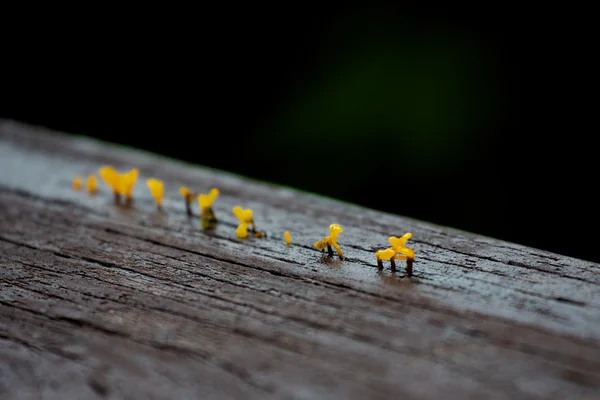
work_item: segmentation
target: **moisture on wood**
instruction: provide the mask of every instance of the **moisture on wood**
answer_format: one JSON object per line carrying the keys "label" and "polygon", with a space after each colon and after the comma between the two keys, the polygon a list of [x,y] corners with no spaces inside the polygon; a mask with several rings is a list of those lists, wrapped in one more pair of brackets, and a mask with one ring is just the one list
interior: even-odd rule
{"label": "moisture on wood", "polygon": [[[0,121],[0,397],[4,399],[271,399],[600,399],[600,265],[399,216],[378,212],[327,198],[272,185],[130,149],[8,121]],[[72,178],[96,172],[101,165],[112,165],[119,170],[140,169],[131,207],[115,206],[111,190],[101,183],[95,196],[72,188]],[[412,279],[404,276],[403,262],[396,273],[378,268],[374,253],[387,245],[387,238],[408,232],[414,235],[408,243],[416,252]],[[213,207],[218,223],[213,230],[203,230],[198,216],[188,216],[179,188],[184,185],[205,192],[216,186],[221,192]],[[253,210],[256,223],[268,234],[265,238],[236,239],[237,220],[231,211],[236,204]],[[338,239],[345,260],[328,257],[312,247],[333,222],[344,228]],[[165,181],[165,199],[159,212],[143,181],[150,176]],[[282,235],[287,230],[294,239],[288,247]]]}

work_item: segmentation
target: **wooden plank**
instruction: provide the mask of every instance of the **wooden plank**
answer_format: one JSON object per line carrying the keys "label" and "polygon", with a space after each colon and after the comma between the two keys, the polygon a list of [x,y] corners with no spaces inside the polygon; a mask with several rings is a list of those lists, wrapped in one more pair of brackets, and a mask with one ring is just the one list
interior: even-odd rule
{"label": "wooden plank", "polygon": [[[600,265],[365,208],[126,148],[9,121],[0,121],[0,398],[204,398],[291,398],[538,399],[596,399],[600,394]],[[117,207],[105,185],[93,196],[71,189],[72,177],[95,172],[106,163],[119,169],[140,168],[133,208]],[[377,269],[373,251],[387,246],[387,237],[412,232],[410,243],[416,252],[414,277]],[[213,208],[220,222],[214,231],[203,231],[198,217],[188,217],[178,190],[182,184],[206,193],[212,186],[221,189]],[[236,219],[230,210],[236,205],[253,208],[257,228],[267,232],[267,239],[236,239]],[[344,230],[339,238],[346,260],[328,259],[311,246],[327,234],[330,223],[340,223]],[[166,182],[164,213],[157,211],[143,181],[150,176]],[[292,245],[287,247],[282,237],[285,230],[292,232]]]}

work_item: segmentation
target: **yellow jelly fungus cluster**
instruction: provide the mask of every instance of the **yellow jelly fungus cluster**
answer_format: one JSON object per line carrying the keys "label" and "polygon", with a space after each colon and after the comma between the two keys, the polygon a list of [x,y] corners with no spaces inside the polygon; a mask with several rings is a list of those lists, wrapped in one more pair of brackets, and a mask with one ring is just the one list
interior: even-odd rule
{"label": "yellow jelly fungus cluster", "polygon": [[89,194],[93,194],[96,193],[97,189],[97,179],[95,175],[92,174],[87,177],[86,185],[87,189],[87,190]]}
{"label": "yellow jelly fungus cluster", "polygon": [[240,222],[236,230],[236,236],[239,238],[246,238],[248,235],[248,228],[250,227],[251,232],[257,237],[266,237],[265,231],[256,231],[255,224],[253,218],[253,211],[250,209],[243,209],[239,206],[235,206],[232,210],[233,214],[237,217]]}
{"label": "yellow jelly fungus cluster", "polygon": [[146,179],[146,182],[149,190],[155,201],[158,208],[161,209],[163,200],[164,192],[164,186],[163,182],[157,179],[153,178]]}
{"label": "yellow jelly fungus cluster", "polygon": [[314,245],[316,249],[323,251],[327,248],[329,257],[333,257],[333,253],[332,246],[337,250],[338,255],[341,261],[343,259],[343,255],[340,247],[337,243],[338,236],[343,230],[339,224],[331,224],[329,228],[330,232],[329,236],[326,236],[323,240],[317,241]]}
{"label": "yellow jelly fungus cluster", "polygon": [[72,184],[74,189],[76,190],[80,190],[82,188],[82,184],[83,178],[80,176],[76,176],[73,180]]}
{"label": "yellow jelly fungus cluster", "polygon": [[200,209],[200,215],[202,219],[202,224],[203,228],[208,229],[213,228],[217,221],[217,219],[212,208],[213,203],[219,194],[219,190],[213,187],[208,194],[198,194],[198,201]]}
{"label": "yellow jelly fungus cluster", "polygon": [[286,242],[286,243],[288,246],[291,245],[291,236],[289,231],[285,231],[284,234],[284,238]]}
{"label": "yellow jelly fungus cluster", "polygon": [[212,204],[215,200],[219,194],[219,190],[215,188],[214,188],[207,194],[199,194],[198,197],[199,206],[202,213],[207,211],[211,208]]}
{"label": "yellow jelly fungus cluster", "polygon": [[395,260],[406,260],[406,270],[407,276],[412,276],[412,268],[415,254],[413,249],[406,247],[406,241],[412,237],[412,233],[407,233],[399,238],[393,236],[387,239],[392,247],[375,252],[376,257],[379,269],[383,269],[383,261],[389,260],[390,262],[392,272],[396,272]]}
{"label": "yellow jelly fungus cluster", "polygon": [[254,225],[253,216],[253,211],[250,209],[243,210],[240,206],[235,206],[232,210],[233,214],[237,217],[240,222],[236,230],[236,236],[239,238],[246,238],[248,235],[248,225]]}
{"label": "yellow jelly fungus cluster", "polygon": [[[387,239],[391,247],[374,252],[379,269],[383,269],[383,261],[389,261],[392,271],[396,271],[395,260],[406,261],[406,276],[412,276],[415,253],[413,249],[406,247],[406,241],[412,238],[412,233],[409,232],[400,237],[391,236]],[[120,202],[121,195],[125,197],[128,202],[132,200],[132,194],[139,172],[135,169],[122,173],[117,171],[111,166],[106,165],[99,168],[99,174],[102,180],[113,190],[116,202]],[[180,189],[180,195],[185,198],[187,214],[191,215],[191,198],[197,195],[203,227],[212,227],[217,221],[211,206],[219,195],[219,189],[212,188],[208,194],[198,194],[183,185]],[[240,206],[234,206],[232,211],[239,221],[236,231],[237,238],[247,238],[250,230],[256,237],[266,237],[266,233],[262,231],[256,231],[252,209],[244,209]],[[344,259],[342,251],[337,241],[339,234],[344,231],[339,224],[330,224],[329,229],[329,235],[313,244],[317,250],[323,251],[327,249],[329,258],[334,256],[333,248],[335,248],[340,260]],[[147,178],[146,184],[159,209],[162,208],[164,193],[164,182],[154,178]],[[87,177],[86,186],[88,191],[91,195],[97,191],[97,177],[92,174]],[[73,179],[72,185],[75,190],[81,190],[83,183],[83,179],[80,175]],[[289,231],[285,231],[283,235],[287,245],[291,246],[291,236]]]}
{"label": "yellow jelly fungus cluster", "polygon": [[129,203],[132,199],[133,188],[136,182],[139,172],[136,168],[124,173],[120,173],[111,166],[102,166],[99,171],[100,176],[104,181],[113,191],[115,195],[115,199],[118,203],[120,196],[124,196]]}

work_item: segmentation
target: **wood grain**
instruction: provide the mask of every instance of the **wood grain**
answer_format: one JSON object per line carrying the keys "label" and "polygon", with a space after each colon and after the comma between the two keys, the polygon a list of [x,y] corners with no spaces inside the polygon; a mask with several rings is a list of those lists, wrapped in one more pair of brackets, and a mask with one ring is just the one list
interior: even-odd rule
{"label": "wood grain", "polygon": [[[600,265],[362,207],[127,148],[8,121],[0,121],[0,399],[183,399],[600,399]],[[96,196],[72,190],[72,177],[96,172],[105,163],[120,169],[140,168],[132,208],[115,206],[110,190],[102,183]],[[409,245],[416,251],[413,278],[377,268],[373,251],[386,247],[388,236],[413,232]],[[182,184],[205,193],[217,186],[221,193],[213,206],[219,223],[214,231],[202,230],[198,217],[188,217],[178,190]],[[257,228],[267,232],[267,239],[236,239],[236,219],[230,210],[236,205],[253,208]],[[330,223],[339,223],[345,231],[338,238],[346,260],[329,259],[311,246],[326,235]],[[164,212],[158,212],[143,181],[152,176],[166,182]],[[287,247],[282,234],[290,231],[293,245]],[[407,209],[411,203],[404,198],[398,204]]]}

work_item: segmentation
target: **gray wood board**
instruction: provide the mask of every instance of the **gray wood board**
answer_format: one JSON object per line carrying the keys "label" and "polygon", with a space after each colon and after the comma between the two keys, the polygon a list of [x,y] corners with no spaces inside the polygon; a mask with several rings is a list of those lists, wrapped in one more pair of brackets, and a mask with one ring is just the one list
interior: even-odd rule
{"label": "gray wood board", "polygon": [[[501,399],[600,399],[600,265],[589,262],[358,206],[133,149],[9,121],[0,121],[0,399],[138,398],[149,399],[199,398],[368,399]],[[94,173],[105,163],[122,170],[139,167],[140,176],[134,190],[134,205],[129,208],[115,206],[111,191],[100,181],[97,195],[71,189],[73,176]],[[407,244],[416,251],[413,278],[404,277],[402,262],[397,273],[378,270],[373,251],[388,247],[387,237],[413,232]],[[206,194],[214,186],[221,190],[213,208],[220,222],[214,230],[203,230],[198,217],[188,217],[178,189],[182,184]],[[252,208],[257,228],[267,232],[266,239],[235,237],[237,220],[231,211],[235,205]],[[345,231],[338,238],[346,260],[331,259],[313,248],[313,243],[327,235],[330,223],[339,223]],[[165,181],[164,213],[157,210],[144,182],[148,176]],[[398,214],[410,208],[410,195],[398,197]],[[287,247],[282,234],[290,231],[293,245]],[[578,240],[574,231],[564,241]]]}

